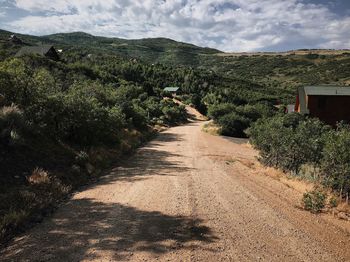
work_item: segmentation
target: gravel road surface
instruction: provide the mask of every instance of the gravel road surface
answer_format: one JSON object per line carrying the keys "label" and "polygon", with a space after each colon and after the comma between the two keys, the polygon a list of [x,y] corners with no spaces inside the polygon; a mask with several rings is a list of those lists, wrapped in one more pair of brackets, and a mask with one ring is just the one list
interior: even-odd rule
{"label": "gravel road surface", "polygon": [[0,261],[178,261],[350,261],[350,233],[349,222],[341,222],[326,214],[314,215],[298,208],[301,193],[273,178],[262,174],[256,161],[256,152],[242,139],[232,139],[209,135],[201,131],[202,122],[192,122],[185,125],[171,128],[164,132],[119,166],[114,168],[95,184],[77,193],[66,203],[60,207],[54,215],[11,242],[0,254]]}

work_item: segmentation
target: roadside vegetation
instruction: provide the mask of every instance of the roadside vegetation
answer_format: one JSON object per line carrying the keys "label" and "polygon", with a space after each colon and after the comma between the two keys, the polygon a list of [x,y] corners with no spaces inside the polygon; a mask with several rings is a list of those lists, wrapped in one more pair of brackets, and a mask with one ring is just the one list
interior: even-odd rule
{"label": "roadside vegetation", "polygon": [[[6,238],[10,233],[21,229],[30,221],[36,221],[55,207],[57,202],[77,187],[87,183],[102,173],[103,169],[123,155],[128,154],[153,135],[156,126],[172,126],[186,121],[186,112],[184,106],[180,106],[171,100],[162,98],[160,87],[150,88],[157,81],[174,81],[173,75],[166,75],[143,78],[144,67],[137,68],[134,64],[127,61],[114,61],[110,59],[98,64],[93,61],[88,64],[69,61],[56,62],[36,56],[27,56],[20,58],[8,58],[0,63],[0,164],[2,169],[0,179],[0,239]],[[75,56],[72,52],[71,60]],[[157,72],[161,74],[161,69]]]}
{"label": "roadside vegetation", "polygon": [[[305,194],[303,200],[304,207],[315,212],[319,212],[325,205],[327,188],[331,189],[335,195],[339,196],[339,199],[344,199],[348,202],[350,191],[350,126],[340,123],[335,130],[316,119],[307,118],[295,113],[296,114],[278,115],[271,118],[260,119],[249,128],[248,132],[250,137],[250,141],[256,149],[260,150],[260,161],[265,165],[278,168],[295,176],[305,178],[312,181],[318,186],[315,190]],[[330,207],[336,205],[336,201],[332,197],[329,201]]]}
{"label": "roadside vegetation", "polygon": [[[185,108],[164,97],[163,89],[167,86],[180,86],[178,99],[212,118],[219,134],[240,137],[251,136],[252,143],[262,152],[262,162],[298,174],[306,164],[315,168],[315,177],[344,196],[349,192],[349,179],[348,168],[344,163],[349,160],[345,146],[348,138],[348,128],[342,125],[334,132],[317,121],[294,116],[282,117],[275,105],[291,103],[295,97],[295,87],[302,84],[331,83],[348,84],[350,57],[346,54],[319,56],[296,55],[284,56],[251,56],[228,57],[217,55],[218,51],[177,42],[167,39],[126,40],[95,37],[83,33],[59,34],[42,37],[19,35],[23,43],[13,43],[8,40],[10,32],[0,30],[0,164],[2,168],[0,178],[0,240],[25,227],[29,221],[35,222],[54,209],[59,201],[75,189],[100,175],[113,162],[132,151],[153,136],[159,126],[170,126],[183,123],[187,118]],[[58,62],[34,55],[14,58],[20,47],[39,43],[54,44],[57,49],[63,49]]]}

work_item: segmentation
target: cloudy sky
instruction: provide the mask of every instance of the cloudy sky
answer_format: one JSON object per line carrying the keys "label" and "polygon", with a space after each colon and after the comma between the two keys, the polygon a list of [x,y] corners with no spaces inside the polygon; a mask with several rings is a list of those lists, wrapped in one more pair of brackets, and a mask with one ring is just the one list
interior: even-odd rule
{"label": "cloudy sky", "polygon": [[117,37],[131,39],[149,37],[166,37],[172,39],[215,48],[225,51],[278,51],[302,48],[350,48],[350,0],[0,0],[0,28],[16,32],[38,35],[42,35],[63,32],[82,31],[96,35]]}

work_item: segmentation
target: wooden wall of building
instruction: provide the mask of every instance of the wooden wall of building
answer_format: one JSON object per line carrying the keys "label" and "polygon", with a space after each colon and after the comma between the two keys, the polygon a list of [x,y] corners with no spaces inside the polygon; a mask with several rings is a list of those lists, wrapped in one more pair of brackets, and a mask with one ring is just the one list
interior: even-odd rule
{"label": "wooden wall of building", "polygon": [[337,122],[343,120],[350,123],[350,96],[327,96],[321,95],[323,96],[308,96],[307,102],[309,111],[310,111],[310,116],[314,117],[318,117],[322,121],[328,124],[335,126]]}

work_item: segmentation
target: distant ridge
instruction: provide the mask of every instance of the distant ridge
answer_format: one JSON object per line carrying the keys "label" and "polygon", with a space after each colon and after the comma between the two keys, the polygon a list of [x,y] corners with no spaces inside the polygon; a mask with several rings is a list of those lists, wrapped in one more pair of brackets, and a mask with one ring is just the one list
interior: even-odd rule
{"label": "distant ridge", "polygon": [[149,63],[160,63],[174,65],[194,66],[199,64],[200,56],[215,55],[223,52],[216,49],[201,47],[191,44],[180,42],[166,38],[148,38],[131,40],[118,38],[112,38],[92,35],[84,32],[61,33],[42,36],[33,36],[22,34],[18,34],[0,29],[0,41],[5,42],[11,34],[15,34],[26,43],[30,45],[47,44],[53,45],[61,49],[74,48],[79,48],[83,47],[85,52],[100,52],[109,53],[128,58],[134,58]]}
{"label": "distant ridge", "polygon": [[350,52],[350,49],[301,49],[277,52],[271,51],[241,52],[224,52],[213,48],[197,46],[193,44],[182,42],[167,38],[160,37],[152,38],[128,39],[113,37],[94,36],[94,35],[81,31],[65,33],[59,33],[41,36],[36,36],[25,34],[16,33],[0,29],[0,40],[4,41],[10,35],[15,34],[30,44],[42,43],[47,44],[86,45],[90,46],[96,44],[100,44],[105,47],[109,45],[116,47],[124,46],[123,49],[127,46],[137,49],[137,47],[142,48],[152,49],[160,51],[168,51],[169,48],[179,49],[179,50],[196,52],[200,54],[217,54],[220,56],[235,56],[246,55],[250,56],[255,55],[289,55],[294,53],[302,55],[311,53],[324,54],[333,54],[346,52],[346,53]]}
{"label": "distant ridge", "polygon": [[[83,32],[60,33],[42,36],[35,36],[23,34],[19,34],[0,29],[0,44],[6,45],[4,47],[7,51],[7,57],[16,54],[21,47],[25,45],[33,46],[40,45],[54,45],[56,48],[64,50],[71,49],[77,49],[81,51],[82,55],[95,54],[99,55],[103,53],[123,58],[132,59],[143,62],[152,64],[157,63],[174,66],[187,66],[201,68],[211,68],[215,70],[219,68],[226,68],[229,63],[228,58],[236,59],[241,56],[259,57],[260,56],[288,56],[297,55],[301,56],[308,55],[333,55],[350,54],[350,49],[339,50],[325,49],[301,49],[282,52],[223,52],[214,48],[200,47],[192,44],[181,42],[166,38],[160,38],[126,39],[111,37],[96,36]],[[22,44],[12,45],[8,40],[11,35],[15,35],[22,40]]]}
{"label": "distant ridge", "polygon": [[341,54],[346,53],[350,53],[350,49],[296,49],[298,50],[293,50],[277,52],[262,52],[264,51],[258,52],[226,52],[220,53],[217,55],[222,56],[243,56],[241,55],[250,56],[257,56],[262,55],[275,56],[280,55],[284,56],[291,55],[306,55],[310,54],[327,55]]}

